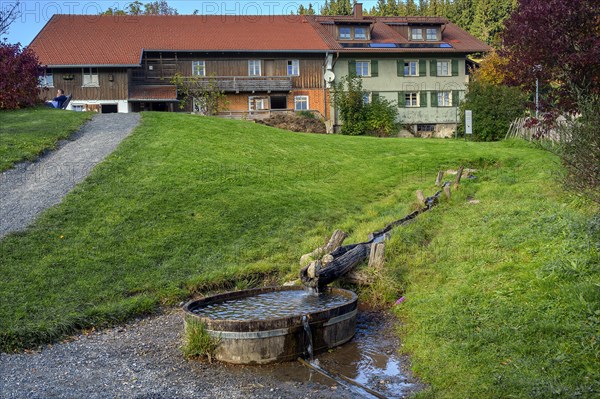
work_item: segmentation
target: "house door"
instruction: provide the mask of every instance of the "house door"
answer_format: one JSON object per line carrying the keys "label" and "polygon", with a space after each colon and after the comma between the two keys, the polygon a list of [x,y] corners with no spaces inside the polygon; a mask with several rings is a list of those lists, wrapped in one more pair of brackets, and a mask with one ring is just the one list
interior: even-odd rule
{"label": "house door", "polygon": [[266,60],[264,61],[265,69],[265,76],[273,76],[275,75],[274,64],[274,60]]}

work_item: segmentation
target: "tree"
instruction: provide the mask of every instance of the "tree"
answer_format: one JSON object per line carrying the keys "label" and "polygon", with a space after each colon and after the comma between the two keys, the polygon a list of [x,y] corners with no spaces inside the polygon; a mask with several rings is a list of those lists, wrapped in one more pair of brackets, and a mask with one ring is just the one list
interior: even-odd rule
{"label": "tree", "polygon": [[473,34],[481,40],[489,44],[499,44],[500,39],[500,35],[504,28],[505,21],[511,14],[517,5],[517,0],[479,0],[475,3],[474,18],[469,30]]}
{"label": "tree", "polygon": [[505,68],[506,75],[510,77],[509,83],[522,86],[533,92],[537,78],[545,86],[549,85],[554,88],[548,101],[553,103],[556,99],[560,110],[577,110],[577,93],[585,93],[596,94],[600,92],[600,19],[600,8],[597,0],[572,0],[568,2],[561,0],[521,0],[519,7],[507,21],[503,39],[504,46],[500,55],[511,59]]}
{"label": "tree", "polygon": [[480,82],[498,86],[507,82],[508,78],[505,73],[507,64],[509,63],[509,59],[499,55],[497,51],[490,51],[480,63],[480,66],[472,72],[472,79]]}
{"label": "tree", "polygon": [[227,109],[228,103],[225,93],[219,88],[217,80],[212,76],[207,80],[201,76],[185,77],[180,73],[178,73],[171,79],[171,83],[177,86],[177,91],[180,98],[179,106],[182,110],[191,101],[195,109],[192,111],[198,112],[204,115],[215,115],[222,111]]}
{"label": "tree", "polygon": [[178,15],[178,11],[173,7],[170,6],[166,0],[159,0],[144,4],[138,0],[128,4],[125,10],[121,10],[110,7],[104,12],[100,14],[104,15]]}
{"label": "tree", "polygon": [[372,98],[370,103],[365,104],[365,98],[368,94],[363,90],[361,78],[351,74],[339,80],[333,87],[333,104],[337,109],[343,123],[341,133],[348,135],[362,135],[366,134],[378,136],[388,136],[398,130],[399,123],[397,123],[398,109],[394,102],[382,98],[376,97]]}
{"label": "tree", "polygon": [[14,4],[3,7],[0,10],[0,35],[4,35],[8,33],[10,26],[20,14],[20,0],[17,0]]}
{"label": "tree", "polygon": [[0,75],[3,77],[0,80],[0,109],[15,109],[32,106],[38,102],[38,78],[42,74],[43,70],[33,50],[27,48],[23,49],[20,44],[9,44],[5,42],[0,42]]}

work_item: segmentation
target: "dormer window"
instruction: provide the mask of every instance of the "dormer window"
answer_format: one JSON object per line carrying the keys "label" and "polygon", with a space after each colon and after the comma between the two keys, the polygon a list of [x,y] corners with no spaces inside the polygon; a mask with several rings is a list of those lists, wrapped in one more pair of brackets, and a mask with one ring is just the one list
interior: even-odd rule
{"label": "dormer window", "polygon": [[423,33],[421,28],[412,28],[410,29],[411,33],[411,40],[423,40]]}
{"label": "dormer window", "polygon": [[435,28],[427,28],[426,31],[426,40],[429,41],[437,41],[438,39],[438,30]]}
{"label": "dormer window", "polygon": [[340,27],[339,30],[339,34],[340,40],[351,40],[351,28],[349,27]]}
{"label": "dormer window", "polygon": [[357,27],[355,28],[354,29],[354,39],[357,40],[366,40],[367,38],[366,33],[366,29],[362,27]]}

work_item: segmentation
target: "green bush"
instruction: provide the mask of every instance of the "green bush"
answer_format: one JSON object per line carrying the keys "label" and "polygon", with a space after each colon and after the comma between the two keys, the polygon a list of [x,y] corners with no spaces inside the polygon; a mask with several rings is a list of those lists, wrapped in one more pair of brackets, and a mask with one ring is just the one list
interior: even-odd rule
{"label": "green bush", "polygon": [[306,118],[311,119],[316,119],[316,117],[313,112],[309,111],[300,111],[296,112],[296,114],[297,116]]}
{"label": "green bush", "polygon": [[373,96],[372,101],[366,105],[364,102],[364,97],[369,94],[362,89],[362,78],[353,75],[349,75],[344,78],[334,85],[333,98],[333,102],[339,113],[342,123],[341,133],[347,135],[365,135],[388,136],[398,129],[399,125],[397,121],[398,115],[398,110],[395,102],[384,99],[377,96]]}
{"label": "green bush", "polygon": [[480,141],[494,141],[504,138],[511,123],[517,118],[523,116],[526,108],[527,96],[518,88],[473,81],[469,86],[464,100],[461,104],[461,122],[458,129],[459,133],[464,134],[464,110],[472,110],[473,114],[473,139]]}

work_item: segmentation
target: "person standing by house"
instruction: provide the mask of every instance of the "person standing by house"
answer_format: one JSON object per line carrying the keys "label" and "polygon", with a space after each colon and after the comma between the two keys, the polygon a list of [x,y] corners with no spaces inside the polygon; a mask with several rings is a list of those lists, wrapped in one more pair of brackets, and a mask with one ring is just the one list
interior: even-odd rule
{"label": "person standing by house", "polygon": [[64,95],[64,91],[62,89],[58,89],[57,91],[57,95],[52,101],[48,101],[44,104],[49,107],[61,109],[63,105],[66,100],[67,100],[67,96]]}

